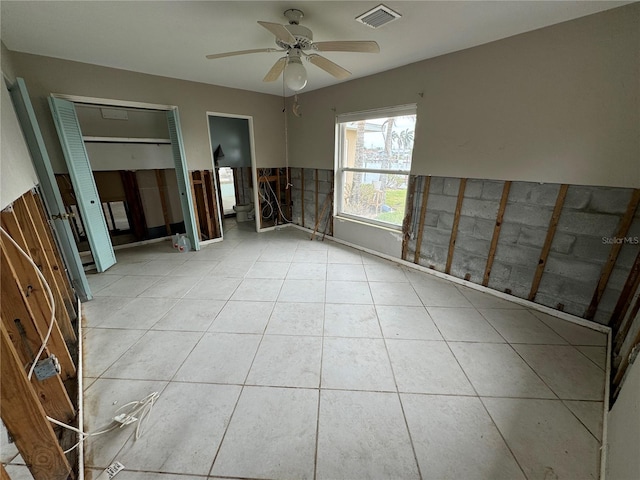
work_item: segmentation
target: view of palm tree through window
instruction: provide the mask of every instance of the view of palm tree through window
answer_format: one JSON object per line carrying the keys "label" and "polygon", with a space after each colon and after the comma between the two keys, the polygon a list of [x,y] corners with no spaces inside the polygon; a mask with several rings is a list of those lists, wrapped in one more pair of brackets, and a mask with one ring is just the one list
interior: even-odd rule
{"label": "view of palm tree through window", "polygon": [[403,221],[414,138],[416,114],[364,119],[338,123],[341,147],[339,153],[339,173],[341,177],[341,190],[339,212],[344,215],[359,217],[373,222],[401,226]]}

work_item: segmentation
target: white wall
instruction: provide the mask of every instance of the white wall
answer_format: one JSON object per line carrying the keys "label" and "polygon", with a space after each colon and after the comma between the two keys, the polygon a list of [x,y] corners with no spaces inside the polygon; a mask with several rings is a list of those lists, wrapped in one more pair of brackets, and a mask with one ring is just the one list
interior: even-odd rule
{"label": "white wall", "polygon": [[15,74],[24,78],[31,97],[36,115],[54,168],[59,170],[66,168],[47,102],[47,97],[53,93],[165,105],[178,106],[188,170],[212,169],[212,163],[207,112],[214,111],[253,117],[255,133],[256,165],[267,167],[284,166],[284,125],[282,113],[282,97],[146,74],[42,56],[3,50],[11,56]]}
{"label": "white wall", "polygon": [[628,375],[616,402],[608,415],[608,436],[607,469],[606,480],[636,480],[640,478],[640,359],[637,359],[629,368]]}
{"label": "white wall", "polygon": [[[85,142],[86,147],[92,170],[97,171],[122,170],[167,169],[171,169],[175,168],[170,144],[148,144],[126,143],[107,143]],[[66,173],[66,170],[62,171],[56,171],[56,173]],[[209,170],[213,167],[209,165]]]}
{"label": "white wall", "polygon": [[0,168],[0,210],[4,208],[36,185],[38,181],[26,143],[16,115],[10,95],[3,80],[1,88],[2,92],[0,110],[1,108],[1,136],[0,141],[1,145]]}
{"label": "white wall", "polygon": [[289,156],[291,165],[297,167],[333,169],[335,115],[414,103],[418,106],[412,174],[627,187],[640,187],[640,27],[640,2],[621,7],[381,73],[298,95],[303,114],[299,119],[289,112]]}
{"label": "white wall", "polygon": [[401,258],[402,248],[402,233],[399,231],[380,227],[376,227],[353,220],[336,217],[334,219],[334,237],[341,240],[370,249],[371,250],[397,258]]}

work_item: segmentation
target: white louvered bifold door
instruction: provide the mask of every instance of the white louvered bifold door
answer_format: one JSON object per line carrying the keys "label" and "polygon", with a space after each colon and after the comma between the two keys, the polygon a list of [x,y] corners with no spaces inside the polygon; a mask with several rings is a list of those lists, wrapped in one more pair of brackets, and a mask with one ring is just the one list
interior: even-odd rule
{"label": "white louvered bifold door", "polygon": [[59,98],[49,97],[49,103],[73,186],[84,227],[98,272],[103,272],[117,262],[115,256],[97,189],[82,136],[74,105],[73,103]]}
{"label": "white louvered bifold door", "polygon": [[177,108],[172,110],[167,111],[167,117],[173,157],[175,166],[176,175],[186,233],[190,240],[193,250],[200,250],[199,239],[199,234],[196,230],[196,224],[190,185],[189,175],[186,166],[186,158],[184,152],[183,140]]}

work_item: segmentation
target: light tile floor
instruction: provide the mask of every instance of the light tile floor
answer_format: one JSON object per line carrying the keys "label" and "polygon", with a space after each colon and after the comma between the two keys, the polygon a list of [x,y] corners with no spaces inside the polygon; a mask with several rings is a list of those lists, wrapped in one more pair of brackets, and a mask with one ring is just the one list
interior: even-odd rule
{"label": "light tile floor", "polygon": [[[165,242],[116,252],[119,262],[106,273],[89,277],[96,299],[85,304],[85,427],[90,431],[108,422],[117,407],[157,390],[161,394],[140,439],[134,439],[131,427],[88,440],[86,454],[89,479],[117,459],[127,467],[116,480],[184,480],[209,478],[286,479],[590,479],[598,478],[603,406],[605,335],[329,241],[310,241],[308,235],[292,228],[261,234],[235,227],[227,231],[223,243],[207,246],[199,252],[177,253]],[[8,468],[16,480],[26,472],[18,456]]]}

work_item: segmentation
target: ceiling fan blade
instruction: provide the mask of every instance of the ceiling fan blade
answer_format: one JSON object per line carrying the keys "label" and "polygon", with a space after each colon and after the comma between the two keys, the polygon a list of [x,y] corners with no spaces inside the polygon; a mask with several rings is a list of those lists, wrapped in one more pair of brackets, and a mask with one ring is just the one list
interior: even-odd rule
{"label": "ceiling fan blade", "polygon": [[326,41],[324,42],[317,42],[313,44],[313,48],[319,51],[351,52],[370,53],[380,53],[380,48],[376,41]]}
{"label": "ceiling fan blade", "polygon": [[324,70],[336,78],[341,79],[345,79],[349,77],[351,73],[342,67],[331,61],[326,58],[316,54],[307,55],[308,61],[315,65]]}
{"label": "ceiling fan blade", "polygon": [[281,74],[285,68],[287,59],[286,57],[282,57],[275,63],[263,79],[263,82],[272,82],[278,79]]}
{"label": "ceiling fan blade", "polygon": [[216,54],[211,54],[206,56],[207,59],[214,59],[227,57],[241,55],[257,53],[279,52],[285,50],[281,50],[272,48],[264,48],[262,49],[255,49],[229,52]]}
{"label": "ceiling fan blade", "polygon": [[270,22],[258,21],[257,23],[263,27],[268,30],[273,34],[280,40],[285,43],[291,45],[295,45],[297,42],[294,36],[287,30],[286,26],[279,24]]}

